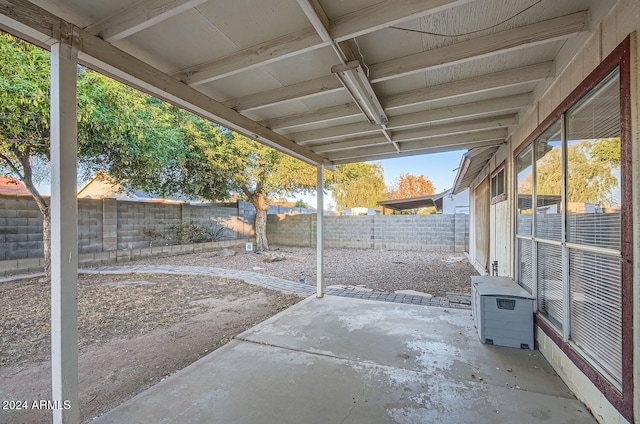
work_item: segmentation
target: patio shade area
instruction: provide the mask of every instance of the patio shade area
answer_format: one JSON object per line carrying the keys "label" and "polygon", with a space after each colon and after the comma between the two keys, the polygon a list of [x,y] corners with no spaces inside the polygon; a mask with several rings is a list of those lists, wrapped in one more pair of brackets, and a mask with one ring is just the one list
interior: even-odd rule
{"label": "patio shade area", "polygon": [[322,299],[309,298],[238,336],[235,340],[95,420],[94,424],[159,422],[168,423],[430,423],[543,423],[596,423],[585,407],[571,393],[539,352],[480,344],[469,311],[465,311],[328,296]]}
{"label": "patio shade area", "polygon": [[349,2],[333,0],[208,1],[204,0],[81,1],[73,0],[12,0],[0,3],[0,28],[47,48],[59,40],[76,48],[79,62],[236,131],[313,164],[329,165],[465,149],[489,149],[504,145],[523,113],[534,107],[538,96],[546,91],[576,49],[587,41],[591,22],[598,22],[613,5],[613,1],[575,0],[533,2],[526,0],[366,0]]}

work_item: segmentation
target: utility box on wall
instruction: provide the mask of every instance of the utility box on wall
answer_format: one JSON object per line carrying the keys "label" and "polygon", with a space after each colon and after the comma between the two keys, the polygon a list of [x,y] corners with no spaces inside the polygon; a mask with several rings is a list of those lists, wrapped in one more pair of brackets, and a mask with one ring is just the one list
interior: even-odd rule
{"label": "utility box on wall", "polygon": [[475,323],[482,343],[534,350],[533,298],[528,292],[509,278],[486,276],[472,276],[472,311]]}

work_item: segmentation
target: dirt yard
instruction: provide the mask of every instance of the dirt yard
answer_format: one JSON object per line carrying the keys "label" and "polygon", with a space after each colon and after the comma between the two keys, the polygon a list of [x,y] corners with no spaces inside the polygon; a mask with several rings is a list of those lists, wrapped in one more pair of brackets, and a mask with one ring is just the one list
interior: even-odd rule
{"label": "dirt yard", "polygon": [[[80,351],[79,366],[81,418],[85,422],[115,406],[226,343],[234,336],[295,303],[302,298],[249,285],[241,281],[219,278],[151,274],[147,275],[84,275],[79,278],[79,315]],[[49,286],[35,279],[0,283],[0,401],[50,400]],[[42,410],[14,411],[0,409],[0,423],[51,423],[51,412]]]}
{"label": "dirt yard", "polygon": [[[228,342],[234,336],[295,303],[301,298],[247,284],[241,281],[207,276],[148,274],[103,275],[80,275],[78,289],[80,349],[79,363],[81,420],[87,422]],[[0,401],[29,401],[50,399],[50,299],[49,286],[36,279],[0,283]],[[469,291],[473,269],[463,255],[409,252],[326,249],[326,285],[358,285],[384,291],[410,289],[443,297],[447,291]],[[285,261],[264,263],[264,255],[237,251],[235,255],[223,256],[214,252],[144,260],[116,265],[152,264],[198,265],[251,271],[315,285],[315,250],[306,248],[281,248]],[[0,423],[51,423],[51,412],[42,410],[12,411],[0,409]]]}

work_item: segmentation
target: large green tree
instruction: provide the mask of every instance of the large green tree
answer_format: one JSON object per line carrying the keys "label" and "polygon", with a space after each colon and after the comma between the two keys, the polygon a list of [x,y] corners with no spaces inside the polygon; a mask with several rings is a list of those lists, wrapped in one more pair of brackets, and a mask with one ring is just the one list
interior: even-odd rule
{"label": "large green tree", "polygon": [[[219,128],[131,88],[92,71],[78,67],[78,156],[86,171],[104,169],[125,186],[142,188],[160,193],[176,192],[185,181],[176,182],[176,178],[189,178],[189,171],[203,163],[216,164],[215,157],[203,162],[201,145],[224,144],[224,137],[211,137],[219,132]],[[37,164],[47,164],[50,154],[50,87],[49,83],[50,65],[48,52],[5,34],[0,34],[0,174],[12,176],[20,180],[30,192],[43,216],[43,236],[45,271],[48,276],[50,267],[50,212],[48,203],[37,189]],[[203,173],[198,173],[199,181],[191,183],[192,191],[203,197],[212,198],[229,192],[228,177],[219,171],[202,177]]]}
{"label": "large green tree", "polygon": [[[315,192],[317,187],[317,168],[293,157],[234,133],[230,133],[234,141],[231,145],[231,149],[234,150],[234,171],[230,180],[234,190],[243,194],[256,210],[255,227],[256,249],[261,250],[269,250],[269,244],[266,235],[266,227],[268,207],[267,198],[278,195],[290,195],[296,193],[306,193]],[[330,189],[333,185],[334,173],[326,172],[324,184]]]}
{"label": "large green tree", "polygon": [[[604,207],[614,206],[619,200],[617,192],[620,188],[619,172],[620,160],[620,137],[588,140],[575,140],[568,145],[567,152],[568,171],[567,180],[567,202],[598,204]],[[538,196],[560,196],[562,192],[562,149],[557,146],[549,151],[537,161],[536,166],[537,181],[536,188]],[[523,194],[528,194],[532,193],[533,172],[531,171],[522,180],[518,191]]]}
{"label": "large green tree", "polygon": [[384,180],[384,171],[381,163],[350,163],[352,164],[337,165],[334,177],[332,194],[335,201],[337,210],[341,211],[347,208],[360,207],[375,208],[378,201],[384,200],[386,195],[386,186]]}
{"label": "large green tree", "polygon": [[[129,189],[141,189],[161,196],[179,193],[187,196],[207,199],[213,201],[223,199],[235,193],[242,193],[256,208],[256,245],[259,250],[269,249],[266,233],[267,196],[308,192],[316,190],[316,168],[187,112],[92,71],[78,67],[78,157],[86,172],[104,170],[122,186]],[[48,272],[50,239],[49,234],[49,205],[37,190],[33,178],[33,163],[49,161],[49,53],[5,34],[0,37],[0,82],[2,89],[0,100],[0,173],[17,177],[28,187],[44,217],[43,241]],[[340,187],[343,191],[348,180],[363,175],[357,167],[341,166]],[[329,172],[325,180],[328,187],[332,187],[336,175]]]}

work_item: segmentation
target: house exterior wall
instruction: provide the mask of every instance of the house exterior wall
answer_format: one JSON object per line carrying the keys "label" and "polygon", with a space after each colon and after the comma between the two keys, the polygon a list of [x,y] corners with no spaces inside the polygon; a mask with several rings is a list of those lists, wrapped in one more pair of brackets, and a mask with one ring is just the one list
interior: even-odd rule
{"label": "house exterior wall", "polygon": [[[637,358],[640,351],[640,259],[640,181],[640,152],[639,111],[640,73],[638,65],[638,33],[640,29],[640,3],[636,0],[621,0],[603,20],[592,24],[593,28],[586,44],[570,58],[563,59],[567,65],[556,77],[544,93],[535,93],[537,100],[529,112],[521,116],[519,126],[512,132],[508,146],[500,149],[477,178],[471,185],[471,199],[476,185],[505,160],[507,200],[491,206],[491,248],[490,261],[498,260],[499,266],[498,274],[514,278],[517,271],[515,265],[515,219],[514,215],[515,179],[514,152],[563,101],[627,36],[631,35],[631,90],[632,197],[633,201],[633,345],[636,359],[633,368],[633,407],[635,419],[640,418],[640,362]],[[624,423],[628,421],[555,341],[537,326],[536,339],[540,350],[578,398],[589,407],[598,421],[602,423]],[[473,240],[474,204],[471,200],[471,226],[470,235]],[[469,256],[473,264],[475,255],[473,241],[471,241]]]}
{"label": "house exterior wall", "polygon": [[469,191],[468,189],[457,194],[445,195],[443,199],[443,207],[442,214],[448,214],[465,213],[459,210],[464,207],[468,208],[470,204]]}

